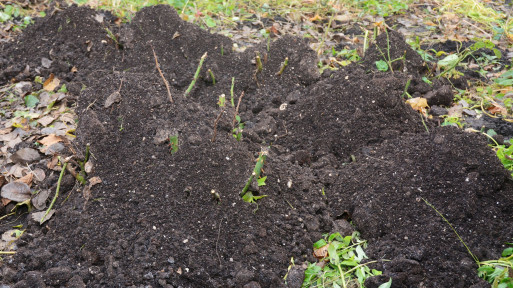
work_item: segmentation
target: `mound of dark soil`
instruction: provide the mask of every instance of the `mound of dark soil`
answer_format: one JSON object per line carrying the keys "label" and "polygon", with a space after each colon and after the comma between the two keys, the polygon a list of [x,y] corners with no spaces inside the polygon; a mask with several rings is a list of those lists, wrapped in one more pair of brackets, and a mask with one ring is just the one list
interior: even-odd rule
{"label": "mound of dark soil", "polygon": [[[300,38],[284,37],[267,47],[263,44],[239,54],[231,52],[232,43],[228,38],[210,34],[181,20],[171,8],[164,6],[144,8],[131,23],[119,28],[119,45],[113,41],[100,44],[106,38],[105,25],[93,19],[97,12],[84,8],[73,7],[41,20],[23,35],[16,48],[3,46],[4,54],[23,49],[28,52],[41,40],[29,35],[45,34],[63,54],[56,54],[53,45],[43,44],[36,52],[17,56],[15,63],[37,63],[39,57],[53,57],[79,67],[79,74],[71,74],[68,80],[73,83],[80,81],[87,86],[79,98],[78,148],[90,142],[95,169],[91,176],[99,176],[103,182],[93,187],[91,197],[77,189],[44,227],[32,224],[19,242],[20,248],[12,264],[4,264],[3,283],[18,283],[13,287],[126,287],[284,287],[283,279],[292,256],[296,264],[313,260],[311,245],[325,233],[337,231],[343,221],[351,220],[369,243],[368,257],[389,260],[375,265],[384,275],[367,281],[367,287],[376,287],[392,276],[394,287],[469,287],[485,283],[477,277],[475,263],[449,227],[422,199],[429,201],[443,213],[477,256],[482,260],[498,257],[513,228],[508,222],[513,215],[513,183],[482,137],[457,130],[436,128],[429,122],[425,128],[419,115],[405,104],[401,96],[409,76],[418,83],[423,64],[399,35],[391,31],[391,55],[406,55],[403,67],[397,66],[394,73],[375,72],[372,57],[323,79],[317,72],[315,55]],[[268,196],[258,201],[258,206],[241,201],[239,193],[252,172],[258,153],[269,145],[270,149],[263,173],[267,177],[266,186],[251,185],[252,193]],[[221,109],[216,105],[220,95],[225,93],[229,104],[232,77],[235,77],[235,105],[244,90],[238,111],[245,126],[240,142],[233,137],[235,107],[230,104]],[[187,99],[182,95],[193,77],[200,57],[207,51],[208,56],[197,84]],[[153,50],[170,85],[174,103],[170,103],[164,83],[156,69]],[[168,136],[177,136],[179,145],[177,153],[170,154]],[[263,70],[256,74],[255,50],[263,57]],[[118,89],[121,96],[111,106],[105,104]],[[282,75],[276,75],[286,57],[290,60]],[[418,84],[410,92],[427,93],[425,86]],[[92,55],[84,41],[86,36],[94,43]],[[221,195],[219,204],[211,198],[212,189]],[[216,85],[206,72],[210,68],[216,76]],[[16,75],[3,72],[3,81]],[[14,63],[4,59],[4,68]],[[53,65],[48,72],[60,72]]]}

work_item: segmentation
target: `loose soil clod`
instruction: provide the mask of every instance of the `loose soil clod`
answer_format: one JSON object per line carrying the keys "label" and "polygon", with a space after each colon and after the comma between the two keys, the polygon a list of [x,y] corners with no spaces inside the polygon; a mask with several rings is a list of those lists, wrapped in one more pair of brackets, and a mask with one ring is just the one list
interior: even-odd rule
{"label": "loose soil clod", "polygon": [[[323,233],[332,232],[338,219],[350,219],[369,243],[367,254],[372,260],[387,259],[392,261],[370,265],[383,271],[383,276],[368,279],[366,287],[376,287],[392,278],[394,287],[468,287],[484,284],[477,276],[475,263],[446,223],[420,199],[426,199],[444,214],[480,260],[497,258],[513,229],[509,222],[513,215],[513,181],[481,136],[449,128],[439,128],[427,121],[428,135],[419,115],[401,99],[407,82],[412,79],[407,92],[425,94],[442,86],[441,82],[426,87],[419,78],[424,68],[422,61],[397,32],[389,31],[391,60],[405,55],[405,60],[392,63],[395,74],[376,72],[375,63],[381,56],[376,47],[370,47],[362,63],[349,66],[325,77],[318,74],[316,54],[300,39],[284,35],[270,45],[257,85],[253,80],[254,70],[249,68],[256,51],[267,51],[266,42],[239,54],[220,48],[233,46],[229,38],[211,34],[181,20],[177,13],[167,6],[147,7],[138,12],[132,22],[118,29],[108,20],[98,24],[93,18],[97,11],[74,6],[37,21],[24,32],[15,44],[0,47],[4,61],[0,62],[0,82],[33,77],[37,72],[22,73],[26,66],[39,67],[43,56],[61,64],[38,70],[46,77],[52,73],[72,86],[87,86],[86,90],[70,89],[78,95],[78,148],[90,142],[91,153],[97,157],[93,174],[103,181],[91,188],[86,200],[81,193],[73,193],[44,227],[29,224],[12,263],[4,263],[3,283],[25,285],[40,275],[47,286],[79,285],[90,287],[116,287],[169,284],[178,287],[242,287],[249,283],[263,287],[285,287],[283,279],[292,256],[297,264],[313,260],[312,245]],[[255,214],[239,195],[255,165],[254,159],[263,143],[271,143],[265,171],[267,185],[255,188],[267,196]],[[241,94],[236,110],[245,124],[242,141],[236,141],[231,133],[233,125],[231,117],[222,117],[212,124],[219,112],[217,97],[235,88]],[[216,72],[216,86],[196,76],[193,94],[170,101],[169,94],[185,93],[205,51],[211,56],[203,64]],[[163,134],[180,136],[180,150],[172,155],[160,139]],[[107,109],[102,105],[123,78],[123,99]],[[154,62],[165,71],[170,81],[165,93],[155,75]],[[119,34],[119,45],[101,42],[108,39],[105,28]],[[223,200],[213,202],[211,191],[216,191]],[[387,38],[378,37],[378,46]],[[78,72],[71,72],[70,67],[78,67]],[[154,50],[147,49],[151,40]]]}

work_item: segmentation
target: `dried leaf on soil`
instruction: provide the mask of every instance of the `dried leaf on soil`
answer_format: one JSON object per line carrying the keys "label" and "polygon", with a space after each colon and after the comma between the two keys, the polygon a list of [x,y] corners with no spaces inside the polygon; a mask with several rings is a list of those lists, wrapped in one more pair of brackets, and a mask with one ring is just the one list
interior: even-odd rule
{"label": "dried leaf on soil", "polygon": [[[42,224],[43,223],[47,221],[52,217],[55,212],[55,209],[51,209],[45,217],[46,211],[34,212],[31,216],[33,220],[37,222]],[[44,216],[45,218],[43,222],[41,222],[41,220]]]}
{"label": "dried leaf on soil", "polygon": [[33,206],[38,210],[43,210],[46,206],[46,202],[51,192],[49,189],[43,189],[45,190],[41,190],[31,201]]}
{"label": "dried leaf on soil", "polygon": [[56,77],[55,77],[53,73],[51,73],[49,78],[45,81],[43,85],[43,89],[50,92],[51,91],[52,91],[60,84],[60,80]]}
{"label": "dried leaf on soil", "polygon": [[28,174],[20,178],[15,181],[16,182],[24,183],[30,187],[32,183],[33,178],[33,174],[32,173],[28,173]]}
{"label": "dried leaf on soil", "polygon": [[30,188],[27,184],[20,182],[12,182],[3,186],[1,190],[1,196],[4,198],[17,202],[22,202],[31,198],[31,193]]}
{"label": "dried leaf on soil", "polygon": [[417,97],[415,98],[409,99],[405,102],[407,103],[415,110],[416,110],[424,114],[426,112],[426,108],[429,107],[427,103],[427,99],[421,97]]}

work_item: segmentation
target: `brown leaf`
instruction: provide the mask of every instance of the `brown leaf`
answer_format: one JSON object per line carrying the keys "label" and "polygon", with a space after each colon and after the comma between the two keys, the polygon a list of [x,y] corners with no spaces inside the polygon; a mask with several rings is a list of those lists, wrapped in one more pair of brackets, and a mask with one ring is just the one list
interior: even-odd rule
{"label": "brown leaf", "polygon": [[314,250],[313,252],[313,256],[318,259],[323,259],[327,257],[328,255],[328,248],[329,244],[327,244],[319,248]]}
{"label": "brown leaf", "polygon": [[13,128],[12,127],[8,127],[6,128],[0,129],[0,135],[2,135],[7,134],[11,132]]}
{"label": "brown leaf", "polygon": [[74,73],[78,72],[78,69],[74,66],[73,66],[70,71],[70,72]]}
{"label": "brown leaf", "polygon": [[64,139],[60,136],[56,136],[55,134],[51,134],[46,137],[38,141],[38,142],[44,146],[44,147],[40,149],[41,151],[41,152],[45,153],[49,146],[56,143],[64,141],[62,140]]}
{"label": "brown leaf", "polygon": [[[54,155],[51,161],[48,162],[47,167],[48,169],[55,170],[54,168],[55,168],[59,160],[58,161],[58,156],[56,155]],[[60,170],[62,169],[57,169]]]}
{"label": "brown leaf", "polygon": [[52,91],[59,85],[60,81],[57,77],[55,77],[53,73],[51,73],[49,78],[45,81],[43,85],[43,89],[50,92],[51,91]]}
{"label": "brown leaf", "polygon": [[19,182],[27,184],[29,186],[31,186],[33,178],[33,174],[32,173],[28,173],[28,174],[16,180],[15,182]]}
{"label": "brown leaf", "polygon": [[4,205],[4,207],[10,203],[12,201],[9,199],[5,198],[1,198],[1,203],[3,207]]}

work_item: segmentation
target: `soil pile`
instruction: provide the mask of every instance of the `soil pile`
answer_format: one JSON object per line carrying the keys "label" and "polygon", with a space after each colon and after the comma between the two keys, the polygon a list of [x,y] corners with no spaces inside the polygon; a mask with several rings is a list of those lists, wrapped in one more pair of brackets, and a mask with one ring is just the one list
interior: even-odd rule
{"label": "soil pile", "polygon": [[[409,93],[425,94],[442,86],[426,87],[419,78],[423,63],[397,33],[391,31],[391,55],[406,55],[405,61],[394,66],[394,73],[376,73],[372,55],[378,55],[374,47],[362,65],[353,65],[325,77],[318,74],[315,55],[300,38],[287,37],[234,54],[231,39],[208,33],[184,21],[168,6],[155,6],[141,10],[131,23],[119,28],[96,19],[99,12],[73,7],[41,20],[27,31],[18,44],[22,48],[3,47],[4,54],[31,47],[40,41],[30,37],[44,30],[52,41],[70,44],[59,47],[64,54],[56,57],[79,69],[66,80],[86,85],[79,98],[78,148],[90,142],[95,171],[89,176],[100,176],[102,183],[94,186],[90,195],[77,190],[44,227],[33,224],[19,241],[20,249],[12,264],[5,267],[2,281],[18,287],[55,286],[86,287],[118,287],[148,285],[154,287],[284,287],[283,279],[292,256],[297,263],[313,261],[312,246],[324,233],[338,231],[349,219],[369,242],[368,256],[372,259],[389,259],[375,266],[384,272],[383,276],[368,280],[367,287],[376,287],[392,276],[394,287],[479,287],[485,283],[478,278],[471,258],[449,227],[422,199],[426,199],[441,211],[480,259],[497,258],[513,229],[508,223],[513,215],[513,183],[482,137],[448,128],[436,128],[430,123],[424,126],[418,113],[405,104],[402,97],[407,80],[412,79]],[[265,186],[251,185],[252,193],[266,196],[255,205],[243,202],[239,195],[253,169],[259,152],[270,146],[263,174],[267,179]],[[233,76],[236,106],[241,96],[238,112],[245,125],[240,142],[233,135],[235,108],[229,103]],[[39,57],[54,57],[52,45],[43,45],[38,52],[17,57],[16,63],[37,63]],[[182,95],[192,79],[200,58],[208,52],[198,83],[187,98]],[[155,56],[171,88],[172,104],[155,63]],[[178,138],[178,151],[170,154],[169,136]],[[253,62],[258,50],[264,68],[259,73]],[[227,106],[220,108],[217,104],[220,94],[226,94]],[[74,23],[89,25],[87,30],[66,28]],[[120,34],[116,41],[109,38],[105,28]],[[281,76],[276,75],[286,57],[289,61]],[[3,80],[15,77],[27,77],[4,72]],[[212,189],[220,195],[220,203],[212,199]],[[207,72],[209,68],[215,74],[215,82]],[[47,73],[60,71],[52,66]],[[14,63],[4,60],[4,68]]]}

